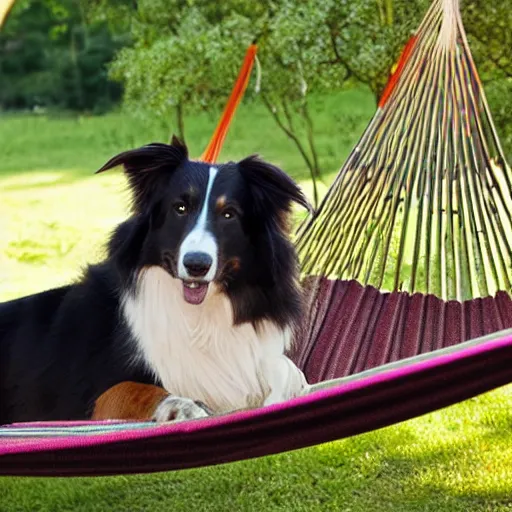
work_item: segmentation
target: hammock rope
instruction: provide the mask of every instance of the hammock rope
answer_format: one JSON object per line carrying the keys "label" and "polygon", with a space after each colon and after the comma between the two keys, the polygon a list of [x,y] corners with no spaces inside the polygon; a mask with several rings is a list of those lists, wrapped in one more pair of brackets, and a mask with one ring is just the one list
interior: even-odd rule
{"label": "hammock rope", "polygon": [[257,44],[251,44],[247,50],[243,63],[227,103],[212,137],[200,160],[210,163],[215,163],[219,155],[231,123],[237,108],[243,97],[249,83],[252,69],[256,60],[257,48]]}
{"label": "hammock rope", "polygon": [[443,299],[462,301],[511,290],[512,246],[512,202],[510,169],[506,162],[464,32],[457,0],[435,0],[416,33],[407,44],[395,71],[383,93],[376,113],[362,137],[356,145],[319,208],[316,216],[303,224],[298,234],[297,242],[304,275],[356,280],[383,290],[431,293]]}

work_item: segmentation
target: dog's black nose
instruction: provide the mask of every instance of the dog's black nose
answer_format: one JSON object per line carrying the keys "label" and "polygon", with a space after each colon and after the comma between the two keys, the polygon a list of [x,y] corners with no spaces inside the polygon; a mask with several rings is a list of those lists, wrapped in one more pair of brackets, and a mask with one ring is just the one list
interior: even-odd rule
{"label": "dog's black nose", "polygon": [[185,254],[183,259],[183,263],[188,273],[192,277],[204,277],[208,272],[211,267],[213,261],[211,257],[207,254],[202,252],[190,252]]}

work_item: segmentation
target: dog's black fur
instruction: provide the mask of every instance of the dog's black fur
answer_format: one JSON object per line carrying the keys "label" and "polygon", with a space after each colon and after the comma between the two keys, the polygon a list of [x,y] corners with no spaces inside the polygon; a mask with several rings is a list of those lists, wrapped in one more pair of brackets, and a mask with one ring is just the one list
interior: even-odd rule
{"label": "dog's black fur", "polygon": [[[133,214],[115,230],[108,245],[107,257],[102,263],[88,267],[80,281],[70,285],[0,304],[0,423],[40,420],[75,420],[88,418],[95,399],[111,386],[126,380],[159,384],[142,363],[133,358],[134,340],[120,309],[122,297],[127,293],[136,294],[137,277],[144,268],[157,264],[176,278],[176,261],[179,245],[189,230],[204,193],[209,164],[189,160],[186,147],[175,138],[171,145],[152,144],[119,155],[110,160],[100,171],[123,164],[133,195]],[[301,305],[295,252],[287,236],[286,218],[293,200],[308,208],[308,203],[294,182],[281,170],[252,156],[239,162],[220,165],[212,200],[222,197],[221,207],[227,198],[230,211],[214,218],[212,229],[219,246],[219,269],[214,280],[230,298],[236,323],[251,322],[256,325],[265,318],[283,327],[293,325],[300,317]]]}

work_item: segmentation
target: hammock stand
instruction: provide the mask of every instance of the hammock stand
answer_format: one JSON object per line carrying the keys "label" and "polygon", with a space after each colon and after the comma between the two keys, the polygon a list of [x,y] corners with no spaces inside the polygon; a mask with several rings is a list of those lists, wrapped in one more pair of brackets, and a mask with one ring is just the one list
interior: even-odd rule
{"label": "hammock stand", "polygon": [[[457,0],[435,0],[419,28],[408,43],[369,126],[343,166],[315,216],[305,221],[296,238],[311,307],[292,357],[314,385],[310,394],[280,404],[197,421],[162,425],[144,422],[63,422],[16,424],[0,427],[0,475],[63,476],[124,474],[190,468],[251,458],[309,446],[373,430],[424,414],[512,382],[512,337],[511,262],[512,206],[510,170],[505,160],[464,33]],[[240,96],[246,88],[256,49],[251,47],[234,90]],[[230,101],[215,136],[224,138],[238,101]],[[213,140],[203,158],[214,162],[222,145]]]}

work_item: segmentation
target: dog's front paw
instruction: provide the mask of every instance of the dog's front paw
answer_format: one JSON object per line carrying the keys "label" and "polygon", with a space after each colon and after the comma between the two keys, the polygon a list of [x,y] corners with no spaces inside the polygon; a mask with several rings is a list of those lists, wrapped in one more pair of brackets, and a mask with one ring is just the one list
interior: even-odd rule
{"label": "dog's front paw", "polygon": [[194,401],[190,399],[169,395],[158,405],[152,417],[153,420],[157,422],[176,421],[183,421],[208,417],[210,415],[210,411],[202,403]]}

